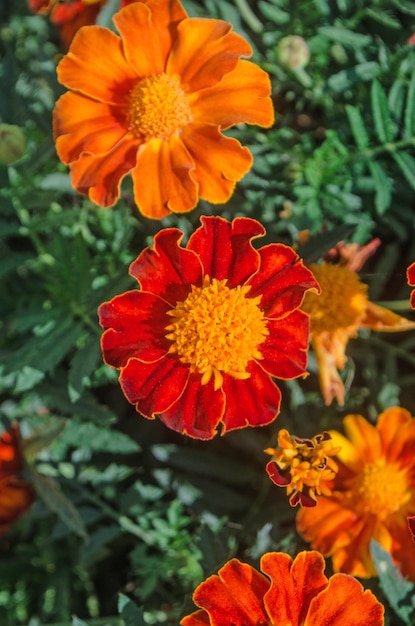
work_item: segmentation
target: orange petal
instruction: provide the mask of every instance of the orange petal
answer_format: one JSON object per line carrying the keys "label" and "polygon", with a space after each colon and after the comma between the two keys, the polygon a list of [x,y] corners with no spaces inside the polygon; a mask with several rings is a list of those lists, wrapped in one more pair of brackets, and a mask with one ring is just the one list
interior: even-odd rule
{"label": "orange petal", "polygon": [[180,626],[208,626],[211,624],[209,616],[204,610],[196,611],[190,615],[183,618],[180,622]]}
{"label": "orange petal", "polygon": [[125,104],[130,90],[138,78],[135,72],[128,64],[123,53],[121,39],[108,29],[100,26],[86,26],[77,32],[73,40],[68,53],[60,62],[57,69],[58,81],[69,88],[79,92],[96,100],[110,104]]}
{"label": "orange petal", "polygon": [[167,64],[167,74],[180,76],[180,81],[187,91],[192,92],[216,85],[224,75],[232,71],[235,67],[240,56],[251,56],[252,50],[248,42],[239,35],[231,31],[231,25],[221,20],[197,18],[190,18],[180,23],[177,30],[177,38]]}
{"label": "orange petal", "polygon": [[215,124],[224,129],[239,123],[257,124],[264,127],[270,127],[274,120],[274,111],[270,95],[271,87],[268,74],[251,62],[240,60],[235,69],[223,77],[220,83],[215,85],[209,89],[205,89],[189,94],[188,100],[191,107],[195,122],[211,124]]}
{"label": "orange petal", "polygon": [[410,330],[415,329],[415,322],[407,319],[395,313],[384,307],[368,302],[367,305],[364,318],[361,323],[361,327],[365,327],[376,331],[395,332]]}
{"label": "orange petal", "polygon": [[312,598],[326,587],[328,582],[324,573],[325,563],[321,554],[315,551],[303,551],[297,555],[294,561],[288,554],[277,552],[265,554],[261,559],[261,569],[271,580],[271,586],[264,599],[265,606],[273,624],[290,625],[296,626],[304,623],[308,608]]}
{"label": "orange petal", "polygon": [[377,600],[371,591],[363,589],[362,585],[355,579],[344,574],[335,574],[329,580],[328,587],[311,600],[309,611],[303,626],[384,626],[384,607]]}
{"label": "orange petal", "polygon": [[402,461],[402,451],[404,447],[412,442],[412,451],[415,451],[415,420],[408,411],[400,407],[390,407],[378,416],[377,428],[381,437],[384,454],[390,463]]}
{"label": "orange petal", "polygon": [[198,187],[194,179],[194,162],[178,136],[174,135],[167,141],[160,139],[154,139],[150,141],[141,148],[138,155],[137,165],[132,172],[134,187],[134,198],[138,208],[144,216],[155,219],[162,219],[172,212],[179,213],[190,211],[196,206],[198,199]]}
{"label": "orange petal", "polygon": [[312,340],[312,344],[317,362],[319,382],[322,395],[326,406],[329,406],[335,398],[340,406],[344,406],[345,396],[345,387],[337,369],[337,355],[330,349],[330,345],[327,339],[327,334],[314,334]]}
{"label": "orange petal", "polygon": [[120,184],[125,175],[133,169],[137,160],[137,140],[122,140],[107,154],[96,156],[84,153],[78,160],[71,164],[71,177],[73,186],[79,193],[88,195],[92,201],[101,206],[106,207],[114,205],[120,196]]}
{"label": "orange petal", "polygon": [[[382,448],[380,435],[376,428],[369,423],[366,419],[359,415],[348,415],[343,419],[344,428],[348,437],[351,441],[362,461],[366,463],[377,462],[382,455]],[[342,456],[342,450],[338,455],[339,459],[343,461]]]}
{"label": "orange petal", "polygon": [[178,0],[166,0],[159,2],[149,0],[146,4],[139,2],[133,3],[114,15],[113,20],[119,33],[123,39],[124,52],[126,57],[138,76],[143,77],[164,73],[168,56],[176,36],[177,24],[188,16]]}
{"label": "orange petal", "polygon": [[236,183],[250,170],[253,160],[249,150],[241,145],[237,140],[223,136],[216,127],[195,124],[191,124],[181,133],[181,138],[195,164],[196,168],[191,177],[199,184],[199,193],[201,198],[213,203],[224,203],[230,198]]}
{"label": "orange petal", "polygon": [[58,155],[65,164],[77,160],[82,152],[86,152],[96,155],[110,151],[128,132],[125,123],[125,118],[118,108],[91,99],[75,93],[68,92],[59,98],[56,104],[53,115],[54,133]]}
{"label": "orange petal", "polygon": [[345,466],[355,472],[360,470],[362,463],[360,452],[348,438],[336,431],[330,430],[329,433],[332,438],[333,447],[341,447],[337,455],[337,456]]}

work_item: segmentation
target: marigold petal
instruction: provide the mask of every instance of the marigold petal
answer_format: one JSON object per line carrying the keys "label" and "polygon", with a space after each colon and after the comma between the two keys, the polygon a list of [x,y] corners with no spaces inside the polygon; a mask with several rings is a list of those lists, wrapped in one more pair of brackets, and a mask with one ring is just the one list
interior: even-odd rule
{"label": "marigold petal", "polygon": [[330,430],[329,433],[332,438],[333,447],[340,447],[337,457],[349,471],[356,473],[362,468],[362,458],[360,452],[349,439],[340,433],[339,432]]}
{"label": "marigold petal", "polygon": [[200,125],[192,123],[182,130],[181,139],[191,157],[195,167],[191,178],[198,183],[200,197],[212,203],[225,203],[232,194],[236,183],[250,170],[253,160],[252,156],[248,148],[242,146],[238,140],[226,137],[214,126]]}
{"label": "marigold petal", "polygon": [[269,586],[269,581],[262,575],[248,564],[242,563],[236,559],[232,559],[219,570],[218,575],[211,576],[201,583],[194,593],[193,598],[196,605],[204,609],[209,614],[211,626],[223,626],[232,624],[232,626],[257,626],[268,622],[263,603],[263,597]]}
{"label": "marigold petal", "polygon": [[345,387],[337,368],[343,369],[344,365],[342,357],[346,358],[345,355],[346,343],[334,336],[334,333],[314,333],[312,336],[312,344],[318,367],[318,375],[321,392],[326,406],[329,406],[335,398],[339,406],[343,406],[345,401]]}
{"label": "marigold petal", "polygon": [[209,616],[207,612],[203,610],[199,610],[183,618],[180,622],[180,626],[210,626],[211,622]]}
{"label": "marigold petal", "polygon": [[[407,519],[403,516],[399,516],[388,522],[388,528],[392,541],[392,545],[388,548],[376,538],[375,539],[383,547],[390,552],[398,565],[403,576],[412,581],[415,581],[415,565],[414,552],[415,548],[414,543],[415,537],[415,517],[410,517]],[[410,512],[415,516],[415,498],[414,496],[410,505]],[[414,537],[412,537],[408,529],[414,530]]]}
{"label": "marigold petal", "polygon": [[365,311],[365,315],[361,323],[361,327],[363,327],[378,331],[389,332],[397,332],[411,330],[415,328],[415,321],[410,320],[395,313],[384,307],[368,302]]}
{"label": "marigold petal", "polygon": [[287,554],[279,552],[267,553],[261,559],[260,569],[271,579],[271,586],[265,596],[264,601],[270,620],[275,624],[280,624],[296,626],[303,623],[311,601],[314,596],[322,591],[327,585],[327,579],[324,573],[325,563],[321,554],[314,551],[303,551],[298,554],[294,560]]}
{"label": "marigold petal", "polygon": [[[380,435],[376,427],[372,426],[366,419],[359,415],[348,415],[343,419],[344,428],[348,437],[362,460],[367,463],[376,462],[382,455],[382,448]],[[342,450],[339,451],[338,458],[343,462],[342,454]]]}
{"label": "marigold petal", "polygon": [[207,440],[213,438],[217,431],[217,427],[222,418],[225,407],[225,399],[222,389],[214,390],[214,381],[212,380],[205,385],[201,385],[199,375],[191,375],[185,389],[178,400],[166,411],[159,415],[160,420],[172,429],[188,436],[202,440]]}
{"label": "marigold petal", "polygon": [[250,297],[261,295],[261,308],[267,317],[272,318],[284,317],[299,307],[304,297],[305,291],[309,289],[314,289],[319,293],[319,287],[311,271],[305,266],[293,249],[283,244],[271,244],[261,248],[259,252],[261,259],[260,271],[248,281],[251,286]]}
{"label": "marigold petal", "polygon": [[188,99],[195,122],[205,124],[214,124],[222,129],[226,129],[236,124],[242,123],[255,124],[265,127],[270,127],[274,121],[274,110],[270,97],[271,86],[268,74],[263,70],[249,61],[239,60],[234,70],[223,77],[220,83],[212,87],[189,94]]}
{"label": "marigold petal", "polygon": [[0,436],[0,479],[14,475],[19,473],[22,469],[23,464],[20,443],[20,429],[17,422],[12,422],[10,426],[9,430],[2,432]]}
{"label": "marigold petal", "polygon": [[251,56],[252,48],[246,40],[235,32],[231,32],[232,25],[222,20],[199,18],[192,18],[179,23],[177,30],[177,37],[167,63],[167,74],[180,76],[182,85],[186,86],[188,92],[192,92],[218,84],[223,76],[233,70],[237,64],[240,56]]}
{"label": "marigold petal", "polygon": [[153,247],[145,248],[130,266],[129,273],[138,281],[142,290],[151,292],[159,296],[174,306],[176,302],[185,300],[189,292],[191,285],[202,286],[202,266],[196,253],[179,245],[183,237],[182,231],[172,228],[160,231],[155,235]]}
{"label": "marigold petal", "polygon": [[60,62],[57,69],[57,75],[59,82],[67,87],[101,102],[112,104],[125,105],[128,94],[133,85],[137,80],[137,75],[127,62],[124,55],[121,40],[113,32],[106,28],[98,26],[86,26],[77,32],[67,53]]}
{"label": "marigold petal", "polygon": [[329,579],[327,587],[311,600],[310,607],[304,626],[382,626],[384,622],[384,608],[370,590],[364,590],[361,584],[355,579],[344,574],[335,574]]}
{"label": "marigold petal", "polygon": [[266,470],[272,482],[278,486],[285,486],[290,485],[291,479],[289,471],[282,471],[279,467],[275,461],[270,461],[266,466]]}
{"label": "marigold petal", "polygon": [[105,153],[111,150],[127,133],[125,125],[125,118],[119,108],[111,106],[105,103],[100,103],[79,94],[68,92],[59,98],[55,106],[53,117],[54,136],[56,141],[56,149],[61,160],[66,164],[78,159],[82,152],[87,152],[94,155]]}
{"label": "marigold petal", "polygon": [[226,397],[226,407],[223,419],[223,433],[248,426],[262,426],[271,423],[279,414],[281,399],[281,392],[271,378],[254,362],[249,365],[250,378],[243,380],[237,379],[229,375],[224,375],[223,390]]}
{"label": "marigold petal", "polygon": [[30,485],[22,480],[17,476],[10,476],[0,480],[0,536],[4,535],[12,524],[26,511],[30,508],[34,498],[33,490],[31,489]]}
{"label": "marigold petal", "polygon": [[378,416],[377,429],[381,436],[383,453],[390,463],[398,462],[403,468],[415,463],[414,457],[415,443],[415,420],[408,411],[400,407],[389,407]]}
{"label": "marigold petal", "polygon": [[407,269],[407,281],[410,286],[415,286],[415,263],[414,261]]}
{"label": "marigold petal", "polygon": [[168,141],[161,139],[153,139],[141,147],[138,154],[137,165],[132,173],[134,188],[134,198],[138,208],[144,216],[154,219],[161,219],[173,212],[177,213],[188,212],[196,206],[198,199],[198,186],[194,180],[193,173],[195,165],[192,159],[180,138],[173,134]]}
{"label": "marigold petal", "polygon": [[251,241],[265,234],[265,230],[259,222],[250,218],[235,218],[231,223],[220,217],[211,217],[201,216],[201,226],[190,236],[187,248],[197,254],[202,264],[205,275],[218,280],[227,280],[227,285],[231,288],[243,283],[253,274],[257,271],[259,264],[259,254],[253,247]]}
{"label": "marigold petal", "polygon": [[354,523],[353,533],[347,545],[341,548],[337,548],[333,554],[332,559],[333,568],[335,572],[344,572],[351,575],[366,578],[372,577],[377,575],[376,569],[371,555],[370,544],[372,538],[379,542],[385,550],[390,551],[391,545],[391,536],[383,524],[379,524],[375,517],[368,516],[366,519],[360,518],[359,523]]}
{"label": "marigold petal", "polygon": [[106,330],[102,336],[101,343],[105,363],[117,368],[124,367],[130,358],[137,358],[146,362],[154,362],[166,355],[171,345],[165,337],[165,328],[169,321],[167,313],[171,306],[154,295],[146,292],[130,291],[115,297],[110,301],[102,304],[98,309],[99,321],[101,326]]}
{"label": "marigold petal", "polygon": [[120,381],[121,387],[127,399],[136,406],[137,411],[150,419],[154,419],[156,414],[165,412],[182,394],[186,386],[189,376],[189,368],[180,364],[176,358],[167,356],[154,363],[144,363],[136,359],[130,359],[125,367],[121,370]]}
{"label": "marigold petal", "polygon": [[309,328],[309,319],[307,315],[301,311],[298,310],[291,313],[286,317],[281,320],[276,320],[272,319],[267,321],[267,327],[269,334],[259,348],[263,358],[259,361],[259,365],[268,373],[275,377],[282,379],[292,379],[304,374],[307,363]]}
{"label": "marigold petal", "polygon": [[163,73],[166,68],[167,59],[176,36],[177,27],[181,20],[187,18],[187,14],[178,0],[165,0],[161,2],[154,0],[147,0],[147,2],[136,2],[126,7],[114,15],[113,20],[116,27],[123,39],[124,53],[129,63],[139,77],[144,77]]}

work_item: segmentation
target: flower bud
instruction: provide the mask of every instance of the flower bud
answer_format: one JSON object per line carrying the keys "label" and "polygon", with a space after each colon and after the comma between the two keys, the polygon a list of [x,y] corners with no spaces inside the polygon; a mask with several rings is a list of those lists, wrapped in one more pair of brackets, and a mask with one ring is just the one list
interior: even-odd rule
{"label": "flower bud", "polygon": [[280,40],[277,46],[277,57],[280,64],[284,67],[293,70],[303,68],[308,64],[310,57],[310,51],[306,42],[301,36],[291,35],[290,36],[284,37]]}
{"label": "flower bud", "polygon": [[24,155],[26,144],[25,136],[21,128],[15,125],[4,124],[0,124],[0,165],[8,165],[18,160]]}

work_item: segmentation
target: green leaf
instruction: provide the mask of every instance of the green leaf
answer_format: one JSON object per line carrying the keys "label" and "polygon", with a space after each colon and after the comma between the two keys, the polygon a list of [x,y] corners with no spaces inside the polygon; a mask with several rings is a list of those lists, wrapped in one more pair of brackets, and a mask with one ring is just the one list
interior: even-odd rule
{"label": "green leaf", "polygon": [[100,343],[96,336],[88,336],[82,348],[78,350],[71,361],[68,379],[68,392],[72,402],[76,401],[81,397],[84,386],[84,379],[88,377],[101,363]]}
{"label": "green leaf", "polygon": [[374,61],[366,61],[368,62],[363,62],[351,68],[346,69],[331,75],[327,82],[327,86],[335,92],[339,93],[347,89],[360,82],[372,80],[381,73],[382,69],[379,63]]}
{"label": "green leaf", "polygon": [[382,144],[389,142],[393,138],[392,129],[393,125],[389,113],[387,97],[382,87],[376,79],[372,84],[371,89],[371,105],[373,118],[376,134],[379,140]]}
{"label": "green leaf", "polygon": [[345,105],[346,112],[351,130],[355,141],[357,145],[360,150],[364,150],[368,148],[370,143],[369,137],[366,129],[364,121],[360,112],[358,108],[354,106],[350,105]]}
{"label": "green leaf", "polygon": [[318,29],[318,34],[322,35],[335,42],[347,46],[357,48],[364,47],[370,44],[372,40],[371,36],[358,33],[340,27],[330,26],[323,26]]}
{"label": "green leaf", "polygon": [[411,188],[415,191],[415,160],[412,156],[407,153],[403,152],[391,152],[392,155],[398,165]]}
{"label": "green leaf", "polygon": [[404,138],[409,139],[415,135],[415,69],[411,76],[407,96],[404,118],[404,130],[403,134]]}
{"label": "green leaf", "polygon": [[77,616],[72,616],[72,619],[71,626],[88,626],[88,624],[82,620],[76,617]]}
{"label": "green leaf", "polygon": [[390,207],[392,195],[392,185],[391,181],[379,163],[375,161],[369,161],[368,164],[375,186],[375,205],[378,215],[383,215],[386,210]]}
{"label": "green leaf", "polygon": [[279,25],[285,24],[289,22],[290,16],[288,12],[282,10],[276,6],[262,0],[260,0],[258,3],[259,10],[265,18]]}
{"label": "green leaf", "polygon": [[125,621],[125,626],[147,626],[147,625],[144,619],[143,609],[138,607],[132,600],[123,594],[119,594],[118,601],[118,610],[120,615]]}
{"label": "green leaf", "polygon": [[66,444],[78,448],[86,447],[92,451],[116,454],[127,454],[139,452],[140,448],[136,442],[124,433],[111,429],[104,425],[99,426],[89,422],[80,423],[77,419],[67,420],[64,436]]}

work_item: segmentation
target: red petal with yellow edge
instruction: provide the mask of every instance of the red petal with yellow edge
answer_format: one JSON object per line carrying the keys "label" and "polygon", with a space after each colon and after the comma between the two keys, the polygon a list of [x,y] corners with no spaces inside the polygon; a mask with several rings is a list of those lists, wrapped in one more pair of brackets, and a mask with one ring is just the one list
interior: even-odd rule
{"label": "red petal with yellow edge", "polygon": [[244,147],[235,139],[226,137],[214,126],[200,125],[193,123],[184,128],[180,137],[195,165],[195,169],[192,173],[192,178],[198,183],[200,197],[212,203],[225,203],[232,195],[235,185],[251,168],[253,161],[252,156],[248,148]]}
{"label": "red petal with yellow edge", "polygon": [[214,124],[224,129],[240,123],[257,124],[264,127],[270,127],[274,121],[274,109],[270,98],[271,86],[268,74],[256,65],[248,61],[240,60],[234,70],[224,76],[220,83],[209,89],[202,90],[189,94],[188,101],[191,107],[193,116],[195,122],[205,124]]}
{"label": "red petal with yellow edge", "polygon": [[155,295],[146,292],[130,291],[115,297],[110,301],[103,304],[98,308],[99,321],[102,327],[106,330],[102,336],[101,343],[105,363],[117,368],[124,367],[130,358],[137,358],[145,362],[154,362],[166,355],[171,344],[165,337],[165,327],[170,321],[167,312],[171,307]]}
{"label": "red petal with yellow edge", "polygon": [[194,593],[193,598],[196,605],[204,609],[209,614],[211,626],[222,626],[226,625],[239,626],[255,626],[268,623],[268,617],[263,606],[263,597],[269,586],[268,580],[248,564],[242,563],[236,559],[232,559],[219,570],[218,575],[211,576],[201,583]]}
{"label": "red petal with yellow edge", "polygon": [[407,460],[412,462],[415,466],[415,458],[414,454],[415,448],[415,420],[408,411],[400,407],[389,407],[378,416],[377,429],[380,434],[384,454],[390,463],[398,462],[403,468],[407,464],[403,458],[403,451],[408,448],[411,454]]}
{"label": "red petal with yellow edge", "polygon": [[251,376],[245,380],[240,380],[226,374],[222,376],[224,380],[222,388],[226,397],[226,407],[223,419],[223,433],[248,426],[262,426],[270,423],[276,418],[280,410],[281,396],[280,390],[270,378],[255,362],[251,362],[247,369]]}
{"label": "red petal with yellow edge", "polygon": [[335,574],[329,579],[327,587],[311,600],[309,611],[303,626],[384,626],[384,607],[377,600],[371,591],[363,589],[362,585],[355,579],[344,574]]}
{"label": "red petal with yellow edge", "polygon": [[153,139],[141,147],[138,154],[137,166],[132,173],[134,188],[134,199],[140,211],[144,216],[155,219],[161,219],[173,212],[188,212],[196,206],[198,199],[198,187],[193,178],[194,162],[178,136],[172,135],[168,141],[161,139]]}
{"label": "red petal with yellow edge", "polygon": [[177,29],[177,37],[167,63],[167,74],[180,77],[181,83],[189,93],[215,85],[220,82],[223,76],[232,71],[237,64],[240,56],[251,56],[252,48],[246,40],[236,33],[230,32],[232,27],[229,23],[221,20],[197,18],[193,18],[180,22]]}
{"label": "red petal with yellow edge", "polygon": [[0,480],[0,536],[5,534],[8,530],[11,524],[15,522],[22,514],[30,508],[34,498],[33,492],[30,486],[25,482],[16,476],[10,476]]}
{"label": "red petal with yellow edge", "polygon": [[[410,286],[415,286],[415,263],[414,261],[407,269],[407,281]],[[415,309],[415,290],[413,290],[410,295],[410,304],[413,309]]]}
{"label": "red petal with yellow edge", "polygon": [[168,410],[159,415],[161,421],[163,421],[169,428],[191,437],[203,440],[211,439],[216,433],[216,429],[223,415],[225,406],[225,400],[224,395],[221,389],[215,391],[213,385],[213,379],[205,385],[200,385],[200,375],[194,374],[189,377],[187,385],[180,397]]}
{"label": "red petal with yellow edge", "polygon": [[211,624],[209,616],[204,610],[200,610],[195,612],[190,615],[183,618],[180,622],[180,626],[210,626]]}
{"label": "red petal with yellow edge", "polygon": [[[347,436],[355,447],[357,453],[363,462],[370,463],[378,461],[382,454],[382,447],[380,435],[376,427],[372,426],[366,419],[359,415],[347,415],[343,421],[345,431]],[[342,453],[341,449],[337,457],[342,460]]]}
{"label": "red petal with yellow edge", "polygon": [[167,356],[154,363],[144,363],[136,359],[130,359],[126,366],[121,370],[120,381],[121,387],[126,397],[131,403],[136,405],[136,409],[147,418],[153,419],[156,413],[162,413],[168,410],[173,403],[180,397],[186,386],[189,376],[189,368],[181,364],[177,358]]}
{"label": "red petal with yellow edge", "polygon": [[[54,136],[56,140],[56,149],[61,160],[66,164],[78,159],[82,152],[87,152],[95,155],[105,153],[111,150],[127,133],[125,117],[118,108],[92,100],[79,94],[69,92],[60,97],[55,106],[53,117]],[[139,141],[135,143],[138,147]]]}
{"label": "red petal with yellow edge", "polygon": [[398,315],[386,308],[370,302],[368,302],[366,308],[364,318],[361,323],[361,327],[368,328],[374,330],[388,332],[397,332],[415,329],[415,322]]}
{"label": "red petal with yellow edge", "polygon": [[137,161],[137,143],[135,139],[125,138],[106,154],[96,156],[83,153],[78,160],[70,164],[71,178],[73,186],[79,193],[88,195],[91,200],[102,207],[109,207],[114,205],[120,197],[120,187],[122,179],[133,169]]}
{"label": "red petal with yellow edge", "polygon": [[307,315],[300,311],[295,311],[281,320],[276,320],[272,319],[267,321],[267,326],[269,334],[259,348],[263,358],[258,361],[260,366],[268,373],[275,377],[282,379],[292,379],[304,374],[307,363],[309,328],[309,319]]}
{"label": "red petal with yellow edge", "polygon": [[185,300],[190,290],[191,285],[201,286],[203,274],[202,267],[198,257],[193,251],[180,247],[179,243],[184,236],[180,230],[171,228],[160,231],[155,235],[153,247],[144,249],[130,266],[129,273],[138,281],[142,290],[150,292],[159,296],[171,304],[172,309],[177,302]]}
{"label": "red petal with yellow edge", "polygon": [[211,217],[201,216],[202,225],[190,236],[187,248],[193,251],[199,256],[205,275],[220,280],[227,280],[227,285],[231,288],[245,283],[248,278],[257,271],[259,264],[259,254],[253,247],[251,241],[265,234],[265,229],[258,221],[243,217],[234,219],[231,223],[220,217]]}
{"label": "red petal with yellow edge", "polygon": [[274,318],[283,317],[294,310],[301,304],[306,290],[314,288],[319,292],[319,287],[311,271],[305,267],[293,249],[282,244],[271,244],[260,249],[261,265],[257,274],[248,281],[251,286],[250,296],[255,297],[261,295],[261,308],[267,317]]}
{"label": "red petal with yellow edge", "polygon": [[126,57],[138,76],[143,77],[158,75],[165,71],[168,57],[177,35],[177,28],[180,21],[188,17],[179,0],[150,0],[145,3],[141,2],[133,3],[114,15],[113,20],[116,27],[123,39],[124,52]]}
{"label": "red petal with yellow edge", "polygon": [[266,470],[272,482],[279,486],[286,486],[291,483],[291,478],[289,470],[282,471],[279,467],[275,461],[270,461],[266,466]]}
{"label": "red petal with yellow edge", "polygon": [[294,560],[287,554],[279,552],[267,553],[261,559],[260,569],[271,579],[271,585],[263,600],[270,619],[274,624],[298,626],[304,623],[308,608],[313,597],[324,589],[327,585],[327,579],[324,573],[325,563],[322,555],[314,551],[302,551]]}
{"label": "red petal with yellow edge", "polygon": [[125,58],[120,38],[108,29],[100,26],[86,26],[77,32],[73,40],[68,53],[60,62],[57,69],[58,81],[67,87],[101,102],[125,105],[131,88],[138,77],[134,71],[128,64]]}

